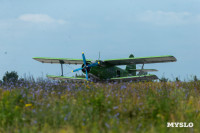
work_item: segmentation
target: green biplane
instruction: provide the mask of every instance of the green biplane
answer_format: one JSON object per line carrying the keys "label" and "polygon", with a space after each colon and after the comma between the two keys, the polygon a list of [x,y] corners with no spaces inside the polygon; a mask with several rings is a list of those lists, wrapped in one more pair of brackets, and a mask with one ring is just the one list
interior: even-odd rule
{"label": "green biplane", "polygon": [[[170,55],[164,56],[143,57],[133,58],[135,57],[131,54],[128,58],[119,59],[99,60],[93,60],[87,59],[87,61],[83,52],[82,55],[82,59],[61,58],[57,58],[37,57],[32,58],[42,63],[61,64],[61,76],[47,75],[48,78],[57,80],[78,81],[83,81],[88,80],[96,82],[101,81],[141,81],[154,80],[159,78],[155,75],[151,74],[147,74],[147,72],[156,71],[158,70],[154,69],[144,69],[144,64],[157,63],[171,62],[175,62],[176,58],[175,57]],[[80,70],[85,74],[85,78],[81,77],[67,77],[63,75],[63,64],[67,64],[82,65],[81,67],[72,71],[72,72],[76,72]],[[136,64],[142,64],[142,65],[141,69],[136,69]],[[121,65],[126,65],[125,69],[116,66],[120,66]]]}

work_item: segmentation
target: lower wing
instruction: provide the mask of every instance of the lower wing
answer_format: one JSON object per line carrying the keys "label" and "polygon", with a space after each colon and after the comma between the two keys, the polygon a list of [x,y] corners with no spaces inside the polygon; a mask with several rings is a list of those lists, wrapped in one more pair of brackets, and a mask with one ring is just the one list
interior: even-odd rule
{"label": "lower wing", "polygon": [[[141,75],[139,76],[132,76],[124,77],[112,78],[108,81],[142,81],[155,80],[159,78],[155,75]],[[47,75],[48,78],[55,80],[59,80],[72,81],[77,81],[82,82],[87,80],[85,78],[81,78],[69,77],[61,76]]]}
{"label": "lower wing", "polygon": [[74,81],[86,81],[86,78],[81,78],[69,77],[61,76],[47,75],[48,78],[55,80],[61,80]]}
{"label": "lower wing", "polygon": [[132,76],[124,77],[112,78],[109,80],[116,81],[142,81],[155,80],[159,78],[155,75],[141,75],[139,76]]}

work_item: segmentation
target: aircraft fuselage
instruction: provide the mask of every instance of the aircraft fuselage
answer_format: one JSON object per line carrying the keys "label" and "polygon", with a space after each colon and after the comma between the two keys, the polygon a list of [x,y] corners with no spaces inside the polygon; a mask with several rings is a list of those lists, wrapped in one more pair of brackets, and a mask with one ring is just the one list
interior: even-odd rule
{"label": "aircraft fuselage", "polygon": [[93,74],[94,75],[99,78],[99,79],[104,80],[116,77],[120,77],[127,76],[129,74],[128,71],[125,70],[116,66],[94,66],[96,67],[92,67],[89,73]]}

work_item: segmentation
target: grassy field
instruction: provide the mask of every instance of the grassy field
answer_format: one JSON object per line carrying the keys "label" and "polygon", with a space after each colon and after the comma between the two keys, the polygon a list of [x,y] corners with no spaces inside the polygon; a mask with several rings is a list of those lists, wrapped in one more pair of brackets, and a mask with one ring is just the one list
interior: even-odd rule
{"label": "grassy field", "polygon": [[[22,82],[14,85],[11,83],[7,85],[0,84],[0,132],[21,132],[45,132],[72,133],[76,132],[81,133],[89,132],[100,133],[108,132],[113,133],[130,133],[134,132],[155,133],[169,132],[173,133],[180,132],[200,132],[200,82],[168,82],[164,83],[158,82],[134,83],[84,83],[80,84],[68,83],[64,83],[45,81],[47,82]],[[167,126],[167,122],[193,122],[193,128],[180,127],[168,128]]]}

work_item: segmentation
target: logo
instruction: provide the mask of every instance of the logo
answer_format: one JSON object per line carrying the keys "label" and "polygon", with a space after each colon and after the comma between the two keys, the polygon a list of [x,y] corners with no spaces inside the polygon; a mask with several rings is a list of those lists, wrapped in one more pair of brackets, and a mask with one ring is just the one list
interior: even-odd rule
{"label": "logo", "polygon": [[184,122],[167,122],[167,127],[193,127],[193,123],[192,122],[188,123]]}

